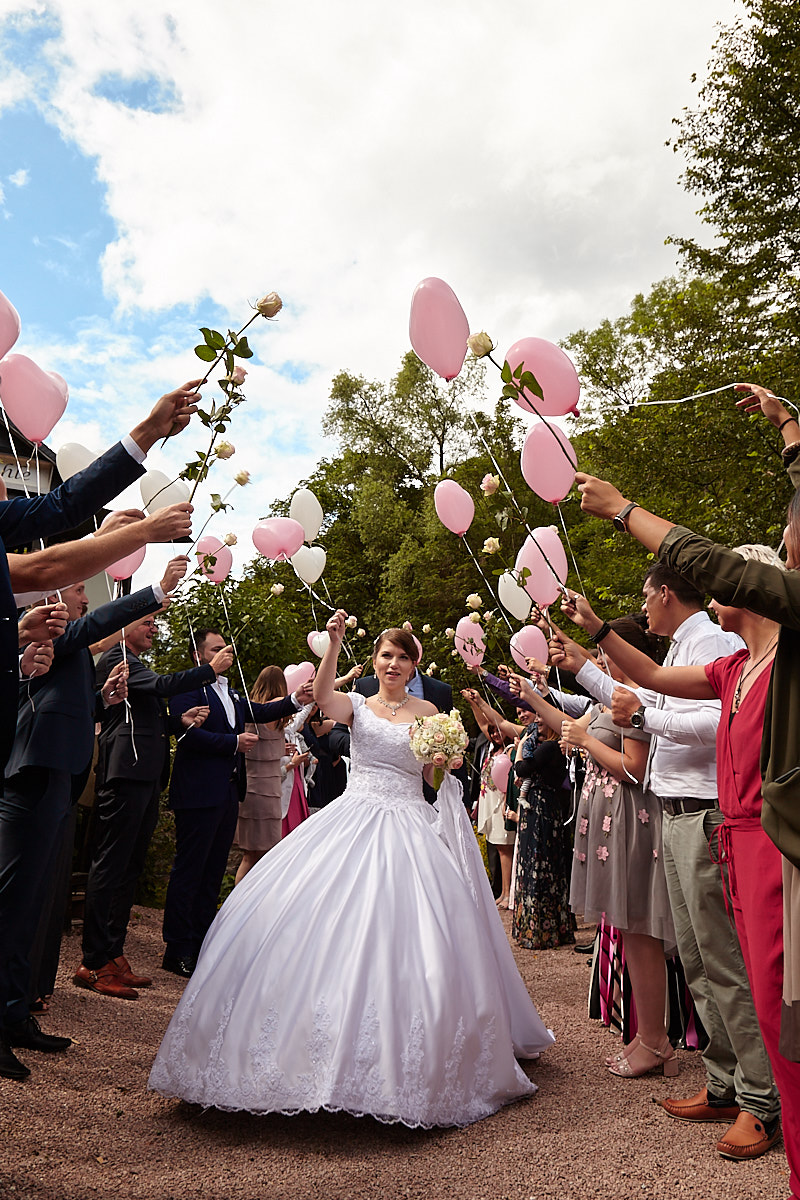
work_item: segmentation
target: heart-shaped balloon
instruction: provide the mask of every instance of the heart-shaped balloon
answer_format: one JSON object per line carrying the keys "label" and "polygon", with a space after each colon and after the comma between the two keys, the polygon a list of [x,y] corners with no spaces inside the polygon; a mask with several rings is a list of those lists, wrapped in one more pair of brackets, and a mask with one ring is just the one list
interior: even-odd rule
{"label": "heart-shaped balloon", "polygon": [[158,470],[149,470],[140,478],[140,489],[143,505],[147,512],[151,514],[174,504],[188,503],[190,495],[190,489],[183,479],[170,479],[165,473]]}
{"label": "heart-shaped balloon", "polygon": [[50,433],[65,410],[68,396],[65,380],[45,371],[29,358],[20,354],[12,354],[0,362],[0,399],[9,418],[21,433],[33,443],[40,445]]}
{"label": "heart-shaped balloon", "polygon": [[66,443],[58,449],[56,456],[56,464],[59,475],[65,481],[86,468],[98,457],[95,453],[79,443]]}
{"label": "heart-shaped balloon", "polygon": [[322,546],[307,546],[303,545],[291,558],[291,562],[299,578],[308,585],[314,584],[323,574],[326,564],[326,552]]}
{"label": "heart-shaped balloon", "polygon": [[19,315],[14,307],[4,294],[0,292],[0,359],[6,356],[16,342],[20,334],[21,326]]}
{"label": "heart-shaped balloon", "polygon": [[198,540],[195,549],[201,573],[212,582],[219,583],[226,579],[232,567],[232,554],[230,549],[217,538],[211,535],[206,535]]}
{"label": "heart-shaped balloon", "polygon": [[296,690],[315,678],[316,670],[314,665],[307,661],[297,664],[290,664],[284,670],[284,674],[289,695],[293,694]]}
{"label": "heart-shaped balloon", "polygon": [[301,524],[292,518],[275,517],[262,520],[254,528],[252,538],[257,550],[270,560],[289,560],[302,546],[306,535]]}
{"label": "heart-shaped balloon", "polygon": [[330,644],[330,637],[327,631],[312,631],[307,638],[307,643],[314,654],[321,658],[324,654]]}
{"label": "heart-shaped balloon", "polygon": [[301,488],[294,493],[290,501],[289,516],[303,526],[306,541],[313,542],[318,533],[324,518],[323,510],[316,496],[310,489]]}

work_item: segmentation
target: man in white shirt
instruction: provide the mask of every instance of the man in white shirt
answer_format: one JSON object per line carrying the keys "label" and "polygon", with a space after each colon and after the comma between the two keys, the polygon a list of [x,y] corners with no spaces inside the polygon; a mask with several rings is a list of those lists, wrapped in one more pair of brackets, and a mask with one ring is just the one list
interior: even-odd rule
{"label": "man in white shirt", "polygon": [[[577,672],[576,680],[612,710],[616,724],[642,729],[653,736],[645,783],[663,803],[663,857],[679,955],[692,996],[710,1042],[703,1052],[707,1086],[690,1099],[666,1099],[662,1105],[671,1116],[688,1121],[733,1121],[716,1147],[726,1157],[745,1159],[765,1153],[778,1137],[780,1105],[757,1020],[740,945],[727,911],[715,835],[723,820],[717,797],[715,739],[720,713],[720,702],[677,699],[643,689],[624,692],[589,659]],[[645,577],[643,592],[649,632],[672,639],[667,665],[703,665],[738,650],[741,641],[713,624],[703,607],[704,597],[685,580],[662,563],[655,563]],[[625,644],[584,604],[574,618],[629,676],[636,677],[625,657]]]}

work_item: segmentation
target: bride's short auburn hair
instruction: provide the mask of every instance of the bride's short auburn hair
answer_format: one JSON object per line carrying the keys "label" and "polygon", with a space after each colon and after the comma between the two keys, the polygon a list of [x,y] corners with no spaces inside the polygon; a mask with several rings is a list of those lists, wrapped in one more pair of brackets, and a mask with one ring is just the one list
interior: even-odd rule
{"label": "bride's short auburn hair", "polygon": [[390,628],[381,632],[375,641],[373,651],[373,661],[377,655],[384,642],[390,642],[400,647],[410,658],[415,665],[419,662],[419,651],[412,635],[405,630],[398,628]]}

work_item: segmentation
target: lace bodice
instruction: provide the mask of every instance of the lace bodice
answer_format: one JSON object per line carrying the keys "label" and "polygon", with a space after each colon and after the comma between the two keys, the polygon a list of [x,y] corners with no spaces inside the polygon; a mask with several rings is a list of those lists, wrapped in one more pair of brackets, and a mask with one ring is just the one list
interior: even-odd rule
{"label": "lace bodice", "polygon": [[395,723],[379,717],[366,705],[364,697],[357,693],[352,693],[353,721],[351,736],[351,768],[348,791],[395,808],[410,803],[426,803],[422,791],[422,764],[416,760],[409,747],[409,731],[411,722]]}

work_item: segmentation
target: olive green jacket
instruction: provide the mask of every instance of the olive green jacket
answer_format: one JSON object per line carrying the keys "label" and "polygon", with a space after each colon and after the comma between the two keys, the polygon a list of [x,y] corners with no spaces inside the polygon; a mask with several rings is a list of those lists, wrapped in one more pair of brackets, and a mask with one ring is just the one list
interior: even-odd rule
{"label": "olive green jacket", "polygon": [[[728,548],[716,544],[677,525],[663,538],[658,557],[722,604],[744,608],[782,624],[766,700],[760,762],[763,785],[762,826],[770,838],[795,867],[800,868],[800,571],[790,571],[743,558]],[[800,488],[800,458],[787,468],[793,484]]]}

